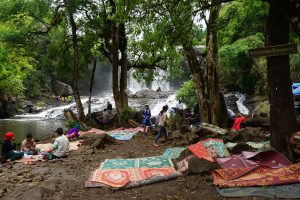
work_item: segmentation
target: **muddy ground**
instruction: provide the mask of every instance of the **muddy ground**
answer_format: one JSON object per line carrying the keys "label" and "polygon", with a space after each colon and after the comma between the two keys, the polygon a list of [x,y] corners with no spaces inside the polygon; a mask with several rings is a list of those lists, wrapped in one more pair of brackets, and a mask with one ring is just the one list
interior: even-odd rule
{"label": "muddy ground", "polygon": [[[0,193],[1,199],[22,200],[42,199],[45,200],[76,199],[80,200],[109,199],[174,199],[225,199],[218,195],[212,183],[212,179],[210,175],[185,175],[173,180],[121,191],[115,191],[105,188],[85,188],[84,184],[91,172],[97,168],[102,160],[114,158],[130,158],[152,156],[160,156],[166,147],[171,147],[173,144],[163,144],[159,147],[153,146],[154,136],[138,133],[132,140],[119,143],[115,145],[106,145],[104,150],[97,150],[93,151],[86,146],[82,146],[80,150],[71,152],[69,156],[62,161],[55,161],[39,162],[34,165],[26,165],[19,163],[0,167]],[[233,198],[236,199],[267,199],[265,198]]]}

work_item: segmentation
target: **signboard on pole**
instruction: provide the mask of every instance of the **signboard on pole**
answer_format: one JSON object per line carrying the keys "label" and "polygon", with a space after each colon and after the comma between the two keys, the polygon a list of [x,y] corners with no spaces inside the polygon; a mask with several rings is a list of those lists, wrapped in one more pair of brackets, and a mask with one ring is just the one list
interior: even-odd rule
{"label": "signboard on pole", "polygon": [[288,44],[284,45],[281,45],[265,47],[261,48],[251,49],[248,51],[250,57],[254,58],[261,57],[267,57],[284,55],[293,54],[297,53],[297,44]]}

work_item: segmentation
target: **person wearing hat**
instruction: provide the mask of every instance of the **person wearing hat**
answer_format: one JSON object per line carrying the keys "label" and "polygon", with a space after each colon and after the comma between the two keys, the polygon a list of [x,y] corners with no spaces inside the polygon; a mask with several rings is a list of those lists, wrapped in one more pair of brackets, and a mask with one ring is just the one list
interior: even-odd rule
{"label": "person wearing hat", "polygon": [[69,147],[69,140],[63,133],[63,129],[61,128],[56,128],[58,129],[54,132],[56,138],[52,148],[49,152],[44,155],[46,159],[53,160],[51,159],[59,158],[63,158],[67,156],[68,155]]}
{"label": "person wearing hat", "polygon": [[24,156],[24,153],[19,151],[16,151],[15,137],[13,132],[6,132],[4,136],[4,141],[2,147],[2,157],[6,160],[11,159],[9,160],[14,161],[20,159]]}

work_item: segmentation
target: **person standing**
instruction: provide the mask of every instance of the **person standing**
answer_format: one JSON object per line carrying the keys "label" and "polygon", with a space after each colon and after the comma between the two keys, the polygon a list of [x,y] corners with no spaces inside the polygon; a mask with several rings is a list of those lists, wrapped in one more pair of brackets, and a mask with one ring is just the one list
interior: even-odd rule
{"label": "person standing", "polygon": [[143,117],[142,124],[144,128],[144,133],[148,132],[147,130],[149,129],[146,127],[151,127],[151,112],[148,105],[145,105],[145,109],[143,111]]}
{"label": "person standing", "polygon": [[166,128],[167,124],[167,120],[168,118],[167,116],[168,106],[163,106],[163,108],[159,115],[160,115],[159,122],[158,121],[159,131],[156,137],[156,139],[154,145],[155,146],[159,146],[158,143],[159,140],[162,135],[164,135],[166,141],[168,140],[168,136]]}

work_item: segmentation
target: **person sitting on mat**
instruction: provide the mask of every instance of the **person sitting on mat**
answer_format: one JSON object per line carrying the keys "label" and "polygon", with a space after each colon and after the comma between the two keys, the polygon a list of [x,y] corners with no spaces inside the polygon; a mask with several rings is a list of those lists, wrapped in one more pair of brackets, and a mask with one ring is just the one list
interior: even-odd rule
{"label": "person sitting on mat", "polygon": [[66,135],[66,137],[70,140],[72,138],[76,138],[77,140],[79,136],[78,131],[80,128],[80,124],[77,122],[74,127],[69,130],[68,131]]}
{"label": "person sitting on mat", "polygon": [[2,145],[2,157],[3,157],[5,161],[9,159],[12,161],[14,161],[20,159],[24,156],[24,153],[19,151],[16,151],[15,137],[13,132],[6,132],[4,136],[4,141]]}
{"label": "person sitting on mat", "polygon": [[38,154],[38,153],[40,150],[36,148],[36,143],[34,141],[33,136],[31,132],[27,133],[25,141],[24,139],[21,145],[21,152],[22,150],[25,154],[30,155],[34,155]]}
{"label": "person sitting on mat", "polygon": [[69,141],[67,137],[63,134],[63,130],[62,128],[58,128],[54,133],[55,133],[55,137],[56,137],[55,141],[53,145],[53,149],[49,150],[48,153],[45,153],[44,157],[49,160],[51,160],[57,158],[63,158],[67,156],[68,155],[69,147]]}

